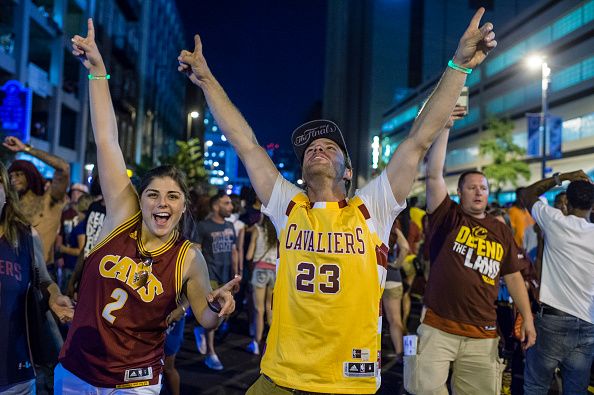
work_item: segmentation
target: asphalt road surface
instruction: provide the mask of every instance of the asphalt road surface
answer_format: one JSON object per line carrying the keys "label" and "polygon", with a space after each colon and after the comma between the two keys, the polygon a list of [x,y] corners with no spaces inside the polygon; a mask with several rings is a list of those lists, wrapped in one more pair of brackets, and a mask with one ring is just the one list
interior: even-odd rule
{"label": "asphalt road surface", "polygon": [[[247,314],[243,312],[231,321],[229,331],[226,337],[215,344],[216,351],[224,367],[223,371],[218,372],[211,370],[204,365],[204,356],[198,353],[196,349],[193,332],[194,321],[189,319],[186,324],[184,342],[176,360],[176,365],[181,377],[181,393],[189,395],[199,394],[204,395],[243,395],[254,381],[258,378],[260,357],[247,352],[246,348],[250,340],[247,327]],[[402,393],[402,368],[394,364],[393,360],[384,359],[382,370],[382,385],[377,394],[398,395]],[[389,335],[385,331],[382,338],[383,348],[386,350],[391,350]],[[168,393],[164,385],[162,394]]]}

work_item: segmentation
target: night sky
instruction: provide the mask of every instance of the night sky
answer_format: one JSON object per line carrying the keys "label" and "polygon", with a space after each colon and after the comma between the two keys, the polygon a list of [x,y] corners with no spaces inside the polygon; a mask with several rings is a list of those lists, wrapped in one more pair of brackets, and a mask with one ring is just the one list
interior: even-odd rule
{"label": "night sky", "polygon": [[320,111],[323,92],[326,15],[326,2],[321,0],[245,1],[202,1],[176,0],[187,32],[187,49],[193,49],[193,33],[199,33],[202,39],[204,54],[211,70],[253,128],[260,143],[275,142],[290,148],[290,134],[295,127],[309,119]]}

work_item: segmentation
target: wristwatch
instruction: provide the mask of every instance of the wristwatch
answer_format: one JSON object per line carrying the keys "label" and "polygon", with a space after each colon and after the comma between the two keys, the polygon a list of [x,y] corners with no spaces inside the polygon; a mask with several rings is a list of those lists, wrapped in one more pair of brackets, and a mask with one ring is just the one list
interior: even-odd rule
{"label": "wristwatch", "polygon": [[32,148],[33,147],[29,144],[25,144],[25,146],[24,151],[26,152],[30,152]]}
{"label": "wristwatch", "polygon": [[560,178],[560,174],[561,173],[557,172],[553,174],[553,178],[557,186],[561,186],[562,184],[562,182]]}

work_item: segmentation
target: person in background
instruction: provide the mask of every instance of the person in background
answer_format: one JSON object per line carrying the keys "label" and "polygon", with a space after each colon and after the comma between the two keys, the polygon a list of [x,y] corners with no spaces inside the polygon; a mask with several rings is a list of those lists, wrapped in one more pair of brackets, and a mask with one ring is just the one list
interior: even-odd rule
{"label": "person in background", "polygon": [[[594,202],[594,186],[589,178],[582,170],[565,173],[556,173],[551,177],[540,180],[524,189],[521,197],[523,201],[542,231],[544,240],[544,248],[539,299],[540,308],[536,316],[536,326],[539,335],[534,348],[529,349],[526,355],[526,363],[524,379],[524,393],[528,395],[543,394],[547,393],[556,368],[561,367],[563,394],[587,394],[590,371],[594,354],[594,227],[590,220],[590,216]],[[564,181],[570,181],[567,191],[568,216],[562,210],[549,206],[539,199],[539,196],[556,186],[561,186]]]}
{"label": "person in background", "polygon": [[76,209],[76,205],[80,196],[83,194],[88,194],[88,186],[79,183],[71,184],[68,194],[68,202],[62,212],[60,223],[60,229],[55,242],[55,255],[54,253],[57,272],[57,282],[62,292],[66,292],[68,282],[64,280],[64,259],[62,255],[59,251],[61,245],[67,242],[71,231],[78,223],[79,218],[79,213]]}
{"label": "person in background", "polygon": [[[229,195],[233,206],[233,210],[230,216],[225,219],[233,224],[235,231],[238,266],[239,274],[243,275],[245,264],[245,254],[246,250],[245,241],[245,237],[247,226],[240,218],[240,216],[243,211],[240,195],[234,194]],[[240,307],[236,309],[235,318],[243,309],[243,299],[245,290],[241,288],[247,284],[244,280],[240,285],[240,289],[234,296],[236,301],[236,306]],[[225,336],[229,327],[223,325],[218,329],[220,338]]]}
{"label": "person in background", "polygon": [[521,187],[516,189],[516,199],[508,211],[511,226],[517,246],[522,247],[524,238],[525,230],[533,225],[534,221],[524,206],[519,196],[521,195],[523,188]]}
{"label": "person in background", "polygon": [[91,183],[90,192],[91,196],[93,196],[93,200],[86,213],[86,224],[85,231],[86,239],[83,254],[85,258],[89,255],[91,251],[97,243],[100,234],[102,229],[106,214],[106,205],[103,197],[99,174],[96,174],[93,178]]}
{"label": "person in background", "polygon": [[244,245],[246,225],[240,218],[241,213],[242,209],[240,195],[232,194],[229,196],[232,202],[233,210],[229,217],[225,218],[225,219],[233,224],[237,240],[238,265],[239,269],[244,267]]}
{"label": "person in background", "polygon": [[189,307],[189,304],[186,298],[182,298],[179,306],[168,316],[167,321],[169,325],[167,332],[164,348],[165,360],[164,359],[163,374],[165,379],[165,383],[170,395],[180,395],[180,386],[181,382],[179,373],[175,366],[175,362],[176,356],[181,347],[183,340],[186,313]]}
{"label": "person in background", "polygon": [[51,166],[55,171],[49,188],[45,190],[43,177],[31,162],[23,160],[15,160],[11,165],[8,170],[12,184],[18,193],[20,199],[19,203],[27,219],[39,233],[42,242],[44,259],[47,265],[51,267],[54,262],[53,248],[60,226],[60,221],[63,209],[67,202],[66,197],[66,192],[69,185],[70,167],[68,163],[61,158],[26,144],[16,137],[8,135],[3,142],[4,147],[15,153],[22,152],[32,156]]}
{"label": "person in background", "polygon": [[[244,240],[244,258],[250,244],[252,233],[256,225],[261,219],[262,215],[261,210],[262,204],[252,187],[244,187],[241,191],[242,199],[244,203],[244,210],[239,219],[246,224]],[[243,275],[240,289],[236,296],[237,300],[242,301],[241,306],[246,308],[248,316],[249,328],[249,337],[254,338],[256,334],[255,322],[255,309],[253,301],[253,287],[251,283],[253,268],[253,262],[249,260],[245,259],[242,276]]]}
{"label": "person in background", "polygon": [[75,206],[81,195],[89,193],[89,189],[86,185],[79,183],[75,183],[70,186],[68,194],[68,203],[64,209],[62,213],[61,220],[61,226],[60,233],[58,237],[63,239],[68,237],[68,234],[77,223],[75,219],[79,214]]}
{"label": "person in background", "polygon": [[77,301],[78,288],[84,267],[85,259],[90,253],[97,241],[102,228],[106,212],[105,202],[103,198],[98,174],[95,172],[92,178],[90,189],[90,193],[92,197],[92,201],[85,214],[85,239],[84,248],[78,258],[69,282],[67,284],[67,295]]}
{"label": "person in background", "polygon": [[71,185],[68,196],[69,196],[69,201],[62,213],[61,220],[61,227],[56,242],[56,250],[58,249],[60,244],[64,244],[73,228],[78,224],[79,216],[79,212],[76,208],[76,205],[80,197],[84,194],[88,194],[89,190],[87,186],[79,183],[76,183]]}
{"label": "person in background", "polygon": [[261,215],[261,220],[255,227],[252,233],[249,247],[246,256],[248,260],[253,261],[253,270],[251,282],[253,289],[253,301],[255,309],[254,320],[255,318],[255,335],[248,346],[248,351],[255,355],[259,355],[262,344],[262,338],[264,331],[264,316],[266,316],[266,322],[270,326],[272,322],[272,301],[273,291],[276,279],[276,265],[278,254],[278,241],[275,228],[269,217],[265,215]]}
{"label": "person in background", "polygon": [[385,316],[388,322],[391,340],[394,348],[394,354],[385,353],[385,357],[394,358],[397,363],[402,363],[403,343],[403,335],[404,331],[402,315],[403,282],[400,270],[404,261],[409,252],[409,244],[401,231],[396,226],[396,220],[390,233],[388,263],[385,288],[382,297],[382,304]]}
{"label": "person in background", "polygon": [[86,240],[86,213],[94,198],[88,194],[82,194],[77,200],[75,209],[78,214],[72,221],[77,223],[68,234],[68,238],[62,243],[57,242],[57,252],[61,254],[63,258],[63,264],[61,280],[61,288],[62,292],[67,293],[69,283],[76,266],[79,256],[83,251]]}
{"label": "person in background", "polygon": [[[535,282],[539,285],[542,271],[542,260],[544,249],[544,241],[542,232],[538,224],[535,221],[532,226],[526,229],[522,246],[527,256],[532,263],[534,268]],[[568,215],[567,199],[566,192],[562,191],[557,194],[554,199],[553,207],[559,209],[564,215]]]}
{"label": "person in background", "polygon": [[27,309],[33,306],[27,306],[27,297],[33,278],[33,270],[38,271],[39,286],[49,298],[48,302],[51,310],[62,322],[70,321],[74,313],[73,306],[69,299],[61,294],[58,286],[50,278],[44,261],[40,238],[35,229],[31,227],[20,206],[16,188],[11,185],[5,166],[0,162],[0,269],[0,332],[0,393],[15,395],[36,394],[36,388],[34,362],[30,349],[30,337],[26,314]]}
{"label": "person in background", "polygon": [[[19,196],[19,203],[27,219],[37,231],[42,243],[43,257],[48,270],[55,282],[58,278],[58,272],[54,254],[54,246],[60,227],[60,220],[63,209],[67,202],[66,192],[69,184],[70,172],[70,165],[61,158],[22,142],[18,137],[9,136],[4,139],[3,146],[13,152],[18,153],[25,153],[38,159],[50,166],[54,169],[53,179],[49,181],[44,179],[32,162],[25,160],[14,160],[8,170],[11,182]],[[37,379],[39,393],[52,392],[53,372],[53,366],[45,364],[39,367]]]}
{"label": "person in background", "polygon": [[[198,223],[192,237],[204,257],[208,269],[211,286],[215,290],[234,278],[240,281],[237,249],[235,232],[233,224],[225,220],[231,213],[233,209],[230,197],[223,191],[219,191],[209,200],[210,214],[206,219]],[[214,342],[214,330],[207,330],[205,335],[201,331],[200,327],[196,327],[194,332],[201,354],[203,349],[204,335],[206,342],[206,351],[207,355],[204,362],[208,368],[219,371],[225,369],[215,351]]]}
{"label": "person in background", "polygon": [[524,318],[523,327],[524,348],[532,347],[536,337],[528,295],[520,270],[522,268],[511,230],[486,212],[489,193],[488,181],[483,173],[475,170],[462,173],[458,180],[458,194],[461,204],[457,204],[449,197],[444,176],[444,169],[449,131],[455,121],[466,114],[467,108],[456,106],[448,123],[432,145],[427,156],[426,174],[427,212],[429,216],[431,270],[423,300],[425,307],[422,322],[417,331],[418,339],[417,354],[405,357],[405,389],[418,395],[446,393],[446,382],[452,365],[452,386],[455,393],[482,394],[497,394],[500,390],[502,366],[498,352],[497,318],[495,304],[498,293],[500,275],[504,278],[510,293]]}
{"label": "person in background", "polygon": [[[500,345],[500,355],[504,360],[506,365],[502,378],[502,393],[507,394],[517,394],[522,392],[523,378],[523,359],[524,357],[520,342],[516,336],[515,330],[519,317],[513,299],[510,295],[504,280],[500,278],[499,287],[499,291],[496,303],[497,309],[497,322],[499,334],[501,338]],[[529,292],[530,301],[533,302],[531,291],[531,281],[533,281],[533,269],[531,260],[525,256],[524,251],[522,251],[522,255],[518,258],[524,262],[522,271],[521,272]],[[508,213],[502,208],[496,207],[488,210],[488,213],[500,222],[504,224],[511,229],[511,223]]]}
{"label": "person in background", "polygon": [[418,208],[419,203],[419,199],[417,196],[413,196],[408,199],[408,205],[410,208],[410,219],[414,222],[421,232],[423,232],[423,225],[422,218],[426,215],[426,211],[419,207]]}
{"label": "person in background", "polygon": [[412,304],[411,295],[412,286],[417,276],[417,272],[414,264],[422,238],[422,233],[416,222],[411,219],[411,208],[407,205],[398,216],[395,222],[398,229],[400,229],[408,244],[407,254],[402,259],[402,266],[401,271],[403,275],[402,320],[405,331],[407,330],[410,313]]}

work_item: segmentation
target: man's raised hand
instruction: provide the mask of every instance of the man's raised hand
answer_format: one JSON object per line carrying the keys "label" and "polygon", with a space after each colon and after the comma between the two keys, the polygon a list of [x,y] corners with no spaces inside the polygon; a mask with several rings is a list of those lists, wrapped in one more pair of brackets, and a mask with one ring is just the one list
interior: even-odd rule
{"label": "man's raised hand", "polygon": [[95,42],[95,34],[93,22],[90,17],[87,22],[88,31],[87,32],[87,36],[83,38],[82,36],[76,35],[71,39],[72,43],[72,54],[78,58],[84,66],[94,74],[98,74],[104,75],[106,72],[104,64],[101,55]]}
{"label": "man's raised hand", "polygon": [[474,68],[482,63],[490,51],[496,47],[497,43],[493,29],[493,24],[489,22],[480,27],[480,22],[485,10],[482,6],[475,14],[471,20],[466,30],[460,39],[458,47],[454,56],[454,61],[457,65],[469,68]]}
{"label": "man's raised hand", "polygon": [[467,107],[456,104],[456,105],[445,126],[445,129],[451,129],[453,126],[455,121],[463,118],[467,115],[468,111]]}
{"label": "man's raised hand", "polygon": [[200,86],[211,74],[202,52],[202,44],[199,35],[195,35],[194,38],[195,44],[194,51],[182,50],[177,59],[179,63],[178,70],[179,71],[187,75],[190,80],[195,84]]}
{"label": "man's raised hand", "polygon": [[577,170],[575,171],[569,172],[562,174],[562,179],[564,179],[570,181],[584,181],[593,182],[583,170]]}
{"label": "man's raised hand", "polygon": [[4,140],[2,144],[3,146],[13,152],[21,152],[25,150],[26,149],[26,145],[18,138],[14,136],[7,136]]}

